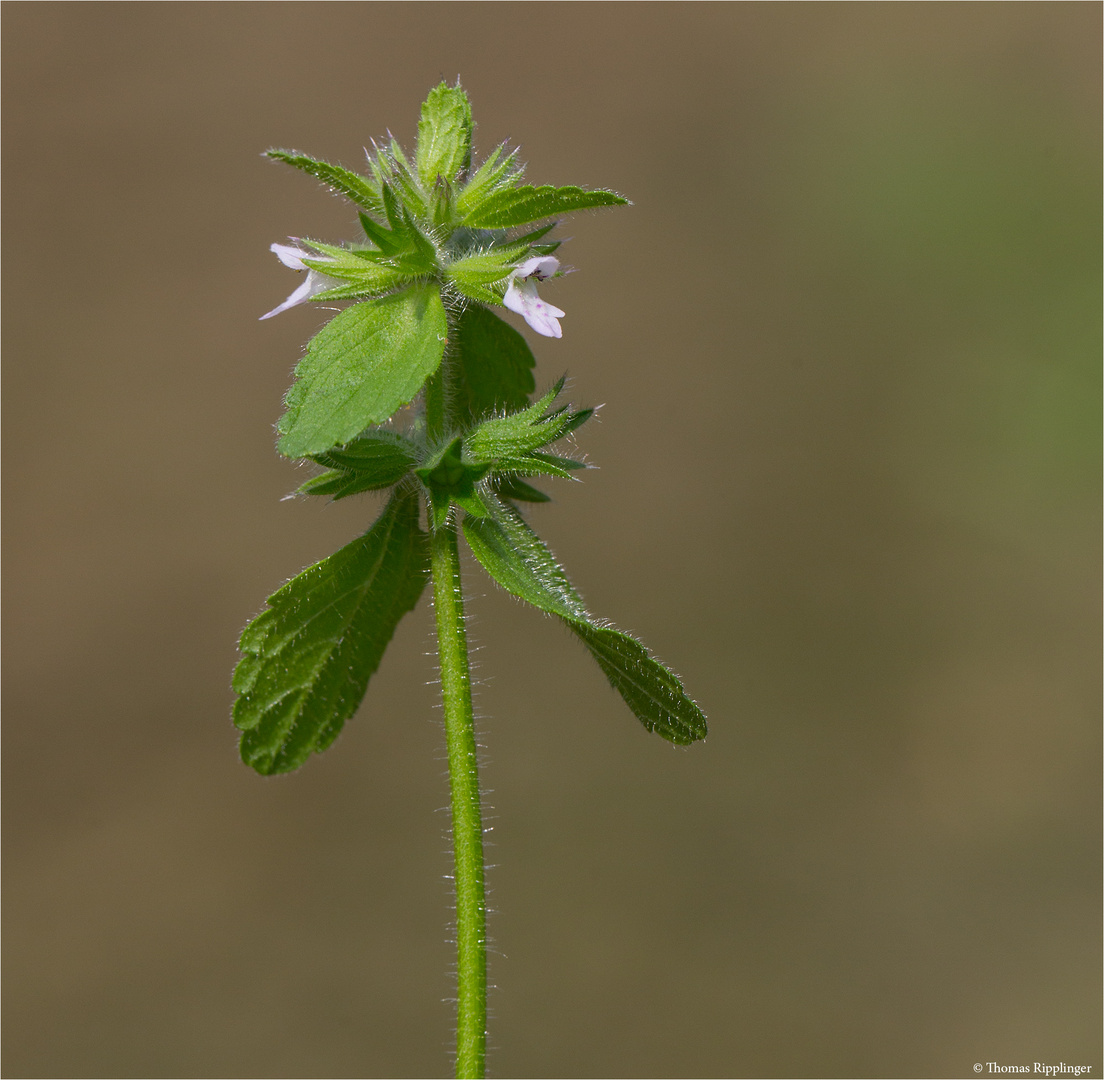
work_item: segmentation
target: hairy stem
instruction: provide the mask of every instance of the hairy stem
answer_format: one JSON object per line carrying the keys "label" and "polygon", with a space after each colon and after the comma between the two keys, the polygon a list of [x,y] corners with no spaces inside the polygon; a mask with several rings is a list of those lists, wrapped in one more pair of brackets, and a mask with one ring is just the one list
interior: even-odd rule
{"label": "hairy stem", "polygon": [[486,1037],[486,928],[482,821],[468,654],[464,618],[456,527],[451,523],[433,533],[431,544],[433,585],[451,793],[451,807],[454,848],[458,986],[456,1078],[483,1078]]}

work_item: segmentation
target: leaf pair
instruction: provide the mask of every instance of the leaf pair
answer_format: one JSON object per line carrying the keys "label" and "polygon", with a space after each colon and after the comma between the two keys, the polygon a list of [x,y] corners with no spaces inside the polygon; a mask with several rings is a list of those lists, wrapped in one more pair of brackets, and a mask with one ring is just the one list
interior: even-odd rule
{"label": "leaf pair", "polygon": [[[329,746],[358,707],[401,618],[416,605],[429,576],[428,538],[418,525],[418,498],[410,489],[399,488],[369,531],[328,558],[304,570],[269,598],[267,607],[242,633],[239,648],[243,655],[234,673],[233,688],[239,695],[233,710],[234,723],[241,731],[241,759],[264,775],[290,771]],[[582,641],[644,727],[679,745],[705,737],[706,721],[700,710],[684,693],[680,681],[631,636],[594,620],[552,555],[513,507],[494,500],[490,517],[466,517],[462,529],[475,557],[499,585],[541,610],[559,616]]]}
{"label": "leaf pair", "polygon": [[[355,305],[338,314],[310,341],[305,358],[296,366],[296,380],[286,398],[287,411],[278,423],[280,452],[290,457],[318,456],[348,442],[372,425],[381,423],[414,398],[441,364],[449,331],[438,287],[428,284]],[[453,355],[462,375],[451,403],[454,424],[463,428],[493,413],[524,408],[533,389],[533,356],[522,335],[485,308],[472,304],[461,314],[453,331]]]}
{"label": "leaf pair", "polygon": [[678,678],[650,655],[643,645],[629,635],[595,620],[586,610],[581,598],[545,545],[512,506],[495,501],[488,517],[467,516],[463,523],[464,536],[477,559],[494,580],[512,594],[546,612],[556,615],[582,640],[611,683],[645,727],[677,745],[685,745],[707,736],[707,722],[701,710],[685,693]]}

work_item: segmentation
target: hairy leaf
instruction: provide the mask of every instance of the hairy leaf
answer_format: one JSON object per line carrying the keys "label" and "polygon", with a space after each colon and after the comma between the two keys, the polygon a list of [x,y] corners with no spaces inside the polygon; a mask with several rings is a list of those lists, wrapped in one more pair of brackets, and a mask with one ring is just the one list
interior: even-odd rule
{"label": "hairy leaf", "polygon": [[539,451],[535,451],[515,457],[505,456],[497,458],[494,463],[495,475],[506,475],[532,477],[544,476],[570,478],[574,471],[590,468],[585,462]]}
{"label": "hairy leaf", "polygon": [[486,197],[468,211],[463,224],[477,228],[507,228],[583,209],[628,204],[628,200],[612,192],[600,190],[586,190],[576,186],[558,187],[548,185],[537,187],[525,185],[514,188],[503,188]]}
{"label": "hairy leaf", "polygon": [[297,379],[286,397],[287,410],[278,424],[280,452],[291,458],[320,454],[348,441],[369,426],[387,420],[396,409],[412,400],[440,364],[447,336],[446,316],[436,285],[423,285],[351,307],[333,318],[311,341],[306,355],[296,368]]}
{"label": "hairy leaf", "polygon": [[380,249],[380,253],[386,256],[394,254],[402,250],[405,241],[398,238],[391,230],[376,222],[362,211],[358,216],[367,237]]}
{"label": "hairy leaf", "polygon": [[465,439],[465,450],[469,460],[476,462],[498,463],[505,459],[517,459],[558,440],[577,427],[593,414],[593,409],[572,412],[566,406],[549,413],[549,408],[562,390],[565,381],[562,377],[549,392],[532,405],[522,411],[484,421]]}
{"label": "hairy leaf", "polygon": [[448,265],[446,272],[448,279],[455,282],[462,290],[467,285],[491,284],[506,278],[515,268],[529,249],[527,245],[521,245],[474,252],[454,261]]}
{"label": "hairy leaf", "polygon": [[381,430],[366,433],[343,447],[324,454],[313,455],[312,460],[331,469],[299,487],[300,493],[331,496],[335,500],[360,492],[385,488],[397,483],[410,471],[417,460],[417,449],[412,442],[396,432]]}
{"label": "hairy leaf", "polygon": [[378,250],[355,250],[351,253],[360,260],[379,264],[411,277],[422,276],[432,272],[436,267],[436,252],[431,242],[416,226],[406,211],[398,207],[389,186],[385,184],[383,188],[385,200],[385,214],[396,223],[392,229],[385,228],[363,213],[359,215],[365,233]]}
{"label": "hairy leaf", "polygon": [[516,163],[517,151],[513,150],[504,156],[505,143],[495,149],[470,178],[457,197],[456,204],[457,211],[463,216],[480,207],[486,198],[494,192],[520,178],[524,169]]}
{"label": "hairy leaf", "polygon": [[500,586],[540,609],[559,616],[585,644],[609,680],[647,730],[652,731],[681,746],[705,737],[707,731],[706,719],[696,704],[687,697],[678,678],[650,655],[636,639],[614,628],[600,623],[587,613],[583,602],[550,552],[513,507],[488,498],[486,503],[491,516],[465,518],[462,529],[477,560]]}
{"label": "hairy leaf", "polygon": [[518,476],[509,474],[499,474],[492,479],[491,486],[495,494],[502,498],[525,502],[542,503],[552,501],[550,496],[522,480]]}
{"label": "hairy leaf", "polygon": [[378,186],[365,177],[339,166],[322,161],[294,151],[275,149],[267,151],[267,157],[284,162],[317,178],[333,191],[347,198],[356,205],[370,211],[380,213],[383,209],[382,199]]}
{"label": "hairy leaf", "polygon": [[439,175],[450,181],[469,166],[471,153],[472,117],[471,106],[467,95],[459,86],[450,87],[443,82],[430,92],[421,109],[421,119],[418,126],[416,161],[418,174],[427,190],[433,186]]}
{"label": "hairy leaf", "polygon": [[414,171],[403,150],[396,140],[391,139],[388,152],[388,162],[390,169],[390,180],[401,193],[405,204],[421,216],[425,216],[428,208],[422,191]]}
{"label": "hairy leaf", "polygon": [[318,257],[307,257],[302,260],[307,266],[326,276],[347,283],[315,295],[312,300],[328,300],[367,295],[382,295],[412,281],[420,271],[402,266],[382,265],[372,259],[374,252],[353,250],[310,240],[302,240],[301,243],[319,253]]}
{"label": "hairy leaf", "polygon": [[464,376],[458,382],[458,399],[453,403],[461,422],[479,421],[497,412],[518,410],[525,407],[535,386],[532,370],[536,361],[523,336],[484,306],[470,304],[460,316],[456,328],[456,354]]}
{"label": "hairy leaf", "polygon": [[240,748],[242,760],[264,775],[298,769],[311,753],[326,749],[356,710],[401,617],[415,606],[428,578],[428,552],[425,535],[418,527],[418,501],[410,493],[396,494],[368,533],[298,575],[268,599],[268,608],[245,629],[239,642],[243,657],[235,672],[233,686],[239,695],[233,713],[235,725],[243,731]]}
{"label": "hairy leaf", "polygon": [[644,646],[634,638],[612,627],[572,620],[567,623],[585,644],[613,687],[647,729],[678,745],[686,745],[706,737],[708,732],[706,718],[698,706],[685,694],[681,681],[667,668],[652,657]]}

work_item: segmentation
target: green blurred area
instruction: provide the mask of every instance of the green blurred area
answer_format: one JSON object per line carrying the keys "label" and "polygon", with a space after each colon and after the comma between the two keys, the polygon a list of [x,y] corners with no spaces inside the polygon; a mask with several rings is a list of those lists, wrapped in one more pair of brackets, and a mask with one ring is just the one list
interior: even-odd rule
{"label": "green blurred area", "polygon": [[128,5],[6,4],[3,49],[5,185],[5,1073],[15,1076],[445,1076],[452,1026],[445,764],[426,606],[402,625],[360,711],[333,749],[290,778],[262,780],[237,762],[229,712],[236,634],[277,584],[365,529],[379,503],[280,501],[307,477],[275,455],[273,427],[294,361],[325,313],[301,309],[257,323],[294,285],[266,246],[290,236],[353,238],[356,212],[259,152],[287,145],[356,167],[364,144],[388,130],[410,145],[425,91],[459,73],[472,98],[482,153],[507,136],[521,144],[532,182],[610,186],[634,199],[634,208],[573,217],[560,255],[579,270],[544,290],[566,312],[563,341],[534,341],[542,388],[567,370],[576,403],[608,403],[578,441],[599,468],[530,514],[595,611],[640,636],[680,674],[711,720],[706,743],[678,751],[645,733],[560,626],[518,606],[467,565],[492,836],[492,1069],[495,1076],[971,1076],[975,1062],[1081,1064],[1100,1072],[1099,618],[1100,6],[1093,4],[370,4]]}

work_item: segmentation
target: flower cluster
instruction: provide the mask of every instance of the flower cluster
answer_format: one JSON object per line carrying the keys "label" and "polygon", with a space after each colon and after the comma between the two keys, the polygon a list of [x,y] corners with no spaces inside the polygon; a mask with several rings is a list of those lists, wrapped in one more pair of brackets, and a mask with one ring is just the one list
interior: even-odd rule
{"label": "flower cluster", "polygon": [[[521,263],[506,276],[508,286],[501,302],[508,309],[521,315],[530,327],[543,336],[561,338],[562,332],[558,319],[565,317],[564,311],[541,300],[537,292],[536,283],[557,275],[560,265],[559,260],[549,255],[532,257]],[[327,260],[296,246],[274,243],[269,247],[284,265],[307,274],[305,280],[283,302],[259,318],[264,320],[309,301],[321,293],[340,286],[341,282],[308,265],[303,261],[309,258],[314,265],[324,265]]]}
{"label": "flower cluster", "polygon": [[357,207],[365,239],[343,247],[294,238],[291,244],[276,243],[270,247],[284,265],[307,275],[286,300],[261,317],[266,319],[305,302],[345,300],[369,302],[430,283],[455,300],[449,310],[461,310],[473,303],[516,311],[536,333],[559,339],[564,312],[539,298],[537,284],[560,274],[560,262],[552,255],[560,242],[546,238],[561,215],[584,209],[626,204],[627,200],[611,191],[522,184],[523,167],[503,143],[476,167],[471,160],[471,106],[462,89],[441,84],[424,102],[415,155],[409,156],[394,139],[372,148],[364,175],[294,151],[271,150],[268,155],[314,176]]}

